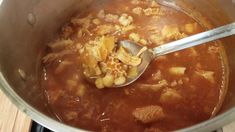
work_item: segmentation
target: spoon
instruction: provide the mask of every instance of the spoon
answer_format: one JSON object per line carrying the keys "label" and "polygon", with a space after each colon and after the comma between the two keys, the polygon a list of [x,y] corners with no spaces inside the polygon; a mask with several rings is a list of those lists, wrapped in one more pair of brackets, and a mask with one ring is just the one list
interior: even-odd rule
{"label": "spoon", "polygon": [[[215,40],[229,36],[234,35],[235,33],[235,22],[224,26],[223,26],[204,32],[194,35],[184,38],[180,40],[174,41],[145,51],[141,54],[142,61],[140,65],[138,67],[138,75],[134,78],[130,79],[127,79],[126,83],[125,83],[121,85],[116,85],[113,87],[121,87],[126,86],[136,81],[145,71],[152,60],[157,57],[164,55],[181,50],[209,42]],[[135,54],[137,54],[143,47],[131,41],[125,40],[119,42],[119,45],[127,49],[130,53]]]}

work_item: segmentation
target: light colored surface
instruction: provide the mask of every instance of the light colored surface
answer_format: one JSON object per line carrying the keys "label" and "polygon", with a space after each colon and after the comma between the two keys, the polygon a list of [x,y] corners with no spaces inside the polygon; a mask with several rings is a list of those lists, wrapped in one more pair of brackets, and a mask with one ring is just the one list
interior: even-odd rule
{"label": "light colored surface", "polygon": [[31,119],[23,113],[16,108],[17,107],[13,105],[7,97],[3,94],[1,90],[0,91],[0,132],[29,132],[29,131],[31,127]]}
{"label": "light colored surface", "polygon": [[230,124],[225,126],[224,128],[223,126],[223,132],[234,132],[235,130],[235,122],[234,122]]}

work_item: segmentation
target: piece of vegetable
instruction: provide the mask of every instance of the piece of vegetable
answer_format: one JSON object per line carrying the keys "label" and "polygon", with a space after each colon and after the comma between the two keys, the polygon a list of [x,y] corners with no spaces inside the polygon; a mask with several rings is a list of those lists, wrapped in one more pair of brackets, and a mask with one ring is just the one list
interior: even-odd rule
{"label": "piece of vegetable", "polygon": [[126,82],[126,78],[123,76],[119,76],[121,77],[117,77],[114,81],[114,84],[117,85],[121,85],[125,83]]}
{"label": "piece of vegetable", "polygon": [[138,71],[137,67],[132,67],[128,69],[127,76],[129,78],[134,78],[138,75]]}
{"label": "piece of vegetable", "polygon": [[140,39],[140,36],[139,35],[135,33],[131,33],[129,36],[129,39],[134,41],[134,42],[138,43]]}
{"label": "piece of vegetable", "polygon": [[186,68],[184,67],[172,67],[169,69],[169,73],[173,74],[174,75],[184,75],[186,70]]}
{"label": "piece of vegetable", "polygon": [[114,83],[114,76],[111,74],[106,74],[105,77],[102,78],[103,84],[105,87],[112,87]]}
{"label": "piece of vegetable", "polygon": [[182,99],[182,97],[179,92],[174,89],[168,88],[164,90],[160,97],[160,100],[159,101],[163,104],[172,104],[176,103]]}

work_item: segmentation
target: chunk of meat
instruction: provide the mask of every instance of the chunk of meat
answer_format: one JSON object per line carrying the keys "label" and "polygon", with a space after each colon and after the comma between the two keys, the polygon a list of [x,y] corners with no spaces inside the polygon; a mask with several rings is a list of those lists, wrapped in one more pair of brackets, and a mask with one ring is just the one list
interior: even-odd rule
{"label": "chunk of meat", "polygon": [[134,14],[141,15],[143,11],[144,10],[140,7],[135,7],[137,8],[133,8],[132,11]]}
{"label": "chunk of meat", "polygon": [[144,9],[143,11],[146,16],[157,15],[161,15],[164,13],[158,8],[146,8],[148,9]]}
{"label": "chunk of meat", "polygon": [[92,15],[88,15],[87,17],[81,18],[73,18],[71,19],[71,23],[76,26],[81,26],[83,28],[88,29],[89,28],[91,23]]}
{"label": "chunk of meat", "polygon": [[48,101],[49,104],[53,104],[57,102],[57,100],[65,94],[66,93],[62,90],[54,90],[50,89],[46,91],[46,94]]}
{"label": "chunk of meat", "polygon": [[43,63],[46,64],[50,64],[55,62],[63,57],[67,55],[70,55],[76,52],[73,51],[71,50],[63,50],[57,53],[50,53],[46,55],[46,56],[42,58]]}
{"label": "chunk of meat", "polygon": [[149,106],[144,107],[140,108],[136,108],[133,112],[132,115],[133,115],[135,119],[143,123],[148,123],[155,122],[161,120],[165,117],[165,114],[162,108],[162,107],[155,105],[151,105]]}
{"label": "chunk of meat", "polygon": [[108,24],[103,24],[105,25],[100,25],[95,29],[97,34],[99,35],[103,35],[111,33],[115,31],[115,29],[112,25]]}
{"label": "chunk of meat", "polygon": [[60,62],[58,66],[57,66],[55,70],[55,74],[60,74],[61,73],[67,68],[74,63],[70,61],[63,61],[61,62]]}
{"label": "chunk of meat", "polygon": [[162,89],[167,86],[168,86],[168,82],[166,80],[162,80],[157,83],[159,84],[140,84],[138,85],[141,90],[145,90],[158,91]]}
{"label": "chunk of meat", "polygon": [[48,47],[52,49],[54,51],[62,50],[68,46],[75,44],[73,43],[75,42],[70,39],[64,39],[66,40],[62,39],[64,40],[56,40],[55,42],[51,43],[48,44]]}
{"label": "chunk of meat", "polygon": [[61,34],[63,38],[67,38],[74,33],[74,31],[71,26],[66,25],[66,26],[62,28],[62,33]]}

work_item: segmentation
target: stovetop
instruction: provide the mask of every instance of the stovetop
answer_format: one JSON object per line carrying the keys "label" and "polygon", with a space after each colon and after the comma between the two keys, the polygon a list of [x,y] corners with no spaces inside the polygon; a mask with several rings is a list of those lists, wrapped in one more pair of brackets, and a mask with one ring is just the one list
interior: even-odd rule
{"label": "stovetop", "polygon": [[[54,132],[46,128],[35,122],[32,123],[31,132]],[[234,132],[235,130],[235,122],[234,122],[230,124],[225,126],[222,128],[212,132]]]}
{"label": "stovetop", "polygon": [[50,130],[37,123],[33,121],[32,123],[31,132],[54,132]]}

